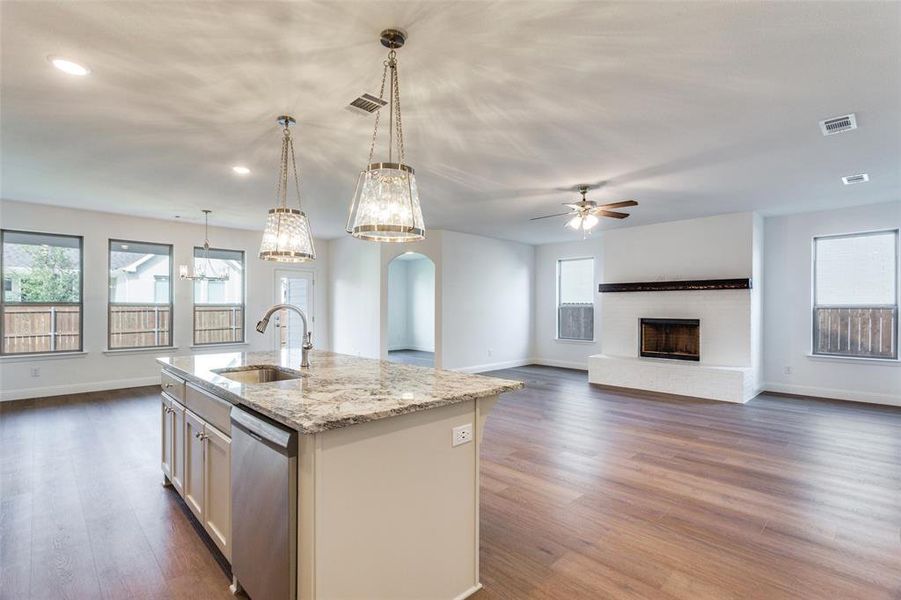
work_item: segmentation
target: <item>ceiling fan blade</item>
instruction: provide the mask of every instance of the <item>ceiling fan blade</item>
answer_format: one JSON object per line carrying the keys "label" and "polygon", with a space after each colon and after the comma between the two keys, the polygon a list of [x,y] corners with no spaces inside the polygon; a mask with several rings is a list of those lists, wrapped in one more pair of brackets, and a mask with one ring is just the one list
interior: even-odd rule
{"label": "ceiling fan blade", "polygon": [[605,204],[599,205],[599,208],[621,208],[626,207],[637,206],[639,202],[632,200],[625,200],[627,201],[622,201]]}
{"label": "ceiling fan blade", "polygon": [[622,219],[626,218],[630,215],[626,213],[612,211],[602,210],[596,210],[591,212],[596,215],[618,219]]}
{"label": "ceiling fan blade", "polygon": [[574,210],[578,210],[582,208],[583,207],[579,204],[573,203],[562,203],[562,205],[570,208]]}
{"label": "ceiling fan blade", "polygon": [[528,220],[537,220],[555,217],[574,214],[570,212],[563,212],[565,213],[561,213],[543,216],[532,218]]}

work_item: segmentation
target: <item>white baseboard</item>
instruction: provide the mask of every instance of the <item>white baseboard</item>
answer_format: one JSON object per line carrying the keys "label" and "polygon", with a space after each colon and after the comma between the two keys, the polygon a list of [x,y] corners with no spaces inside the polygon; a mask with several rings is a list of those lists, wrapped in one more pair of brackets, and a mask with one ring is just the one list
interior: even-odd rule
{"label": "white baseboard", "polygon": [[901,406],[901,396],[880,393],[866,392],[855,390],[827,388],[778,383],[764,383],[763,391],[775,392],[848,401],[889,405],[894,406]]}
{"label": "white baseboard", "polygon": [[159,375],[153,376],[76,384],[72,384],[5,390],[0,391],[0,402],[16,400],[91,392],[138,387],[152,385],[160,383]]}
{"label": "white baseboard", "polygon": [[455,597],[454,600],[464,600],[468,598],[474,594],[478,591],[482,589],[483,585],[479,582],[464,592]]}
{"label": "white baseboard", "polygon": [[389,346],[388,351],[401,351],[406,350],[415,351],[430,352],[434,352],[434,348],[426,347],[422,347],[413,345],[405,344],[406,345],[393,346]]}
{"label": "white baseboard", "polygon": [[467,373],[475,373],[524,366],[535,363],[532,359],[520,359],[516,360],[483,364],[449,369],[449,370]]}
{"label": "white baseboard", "polygon": [[565,368],[584,371],[588,370],[587,360],[584,362],[560,361],[560,360],[536,358],[532,360],[532,364],[555,367]]}

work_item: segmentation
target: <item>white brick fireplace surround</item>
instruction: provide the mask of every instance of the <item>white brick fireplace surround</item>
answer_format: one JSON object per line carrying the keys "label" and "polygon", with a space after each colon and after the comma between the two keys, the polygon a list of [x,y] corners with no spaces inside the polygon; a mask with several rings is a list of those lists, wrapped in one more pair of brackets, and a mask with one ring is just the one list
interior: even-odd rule
{"label": "white brick fireplace surround", "polygon": [[[604,353],[589,357],[589,381],[594,383],[733,402],[746,402],[756,393],[751,357],[751,293],[747,290],[711,290],[703,291],[631,292],[605,294],[601,304],[601,318],[604,325]],[[638,357],[640,318],[680,318],[700,320],[700,362],[665,359]]]}
{"label": "white brick fireplace surround", "polygon": [[[759,392],[761,353],[760,300],[762,223],[758,217],[745,213],[609,231],[604,238],[602,283],[618,283],[739,278],[752,278],[752,289],[611,292],[598,295],[601,353],[588,357],[589,381],[598,384],[740,403],[746,402]],[[695,319],[700,320],[700,361],[639,357],[640,318]]]}

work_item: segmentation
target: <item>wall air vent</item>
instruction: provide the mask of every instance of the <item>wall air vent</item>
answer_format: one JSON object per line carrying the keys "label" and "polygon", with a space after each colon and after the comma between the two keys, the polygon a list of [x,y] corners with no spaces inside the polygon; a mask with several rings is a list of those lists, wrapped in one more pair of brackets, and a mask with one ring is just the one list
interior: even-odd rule
{"label": "wall air vent", "polygon": [[828,136],[852,130],[857,128],[856,115],[852,113],[850,114],[831,118],[818,122],[823,136]]}
{"label": "wall air vent", "polygon": [[852,185],[854,184],[868,182],[869,178],[868,174],[864,173],[865,174],[859,174],[841,177],[844,185]]}
{"label": "wall air vent", "polygon": [[352,101],[347,107],[350,111],[360,114],[367,115],[372,114],[387,104],[388,102],[372,95],[364,93],[364,94]]}

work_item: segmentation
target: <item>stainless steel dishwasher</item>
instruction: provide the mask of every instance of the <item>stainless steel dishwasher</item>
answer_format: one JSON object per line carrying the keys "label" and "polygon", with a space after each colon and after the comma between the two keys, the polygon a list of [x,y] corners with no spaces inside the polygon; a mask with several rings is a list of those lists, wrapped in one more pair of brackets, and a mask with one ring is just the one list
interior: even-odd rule
{"label": "stainless steel dishwasher", "polygon": [[252,600],[294,600],[296,596],[297,480],[297,432],[286,428],[268,418],[243,407],[234,406],[231,410],[232,433],[231,450],[232,547],[232,570],[237,588],[244,590]]}

